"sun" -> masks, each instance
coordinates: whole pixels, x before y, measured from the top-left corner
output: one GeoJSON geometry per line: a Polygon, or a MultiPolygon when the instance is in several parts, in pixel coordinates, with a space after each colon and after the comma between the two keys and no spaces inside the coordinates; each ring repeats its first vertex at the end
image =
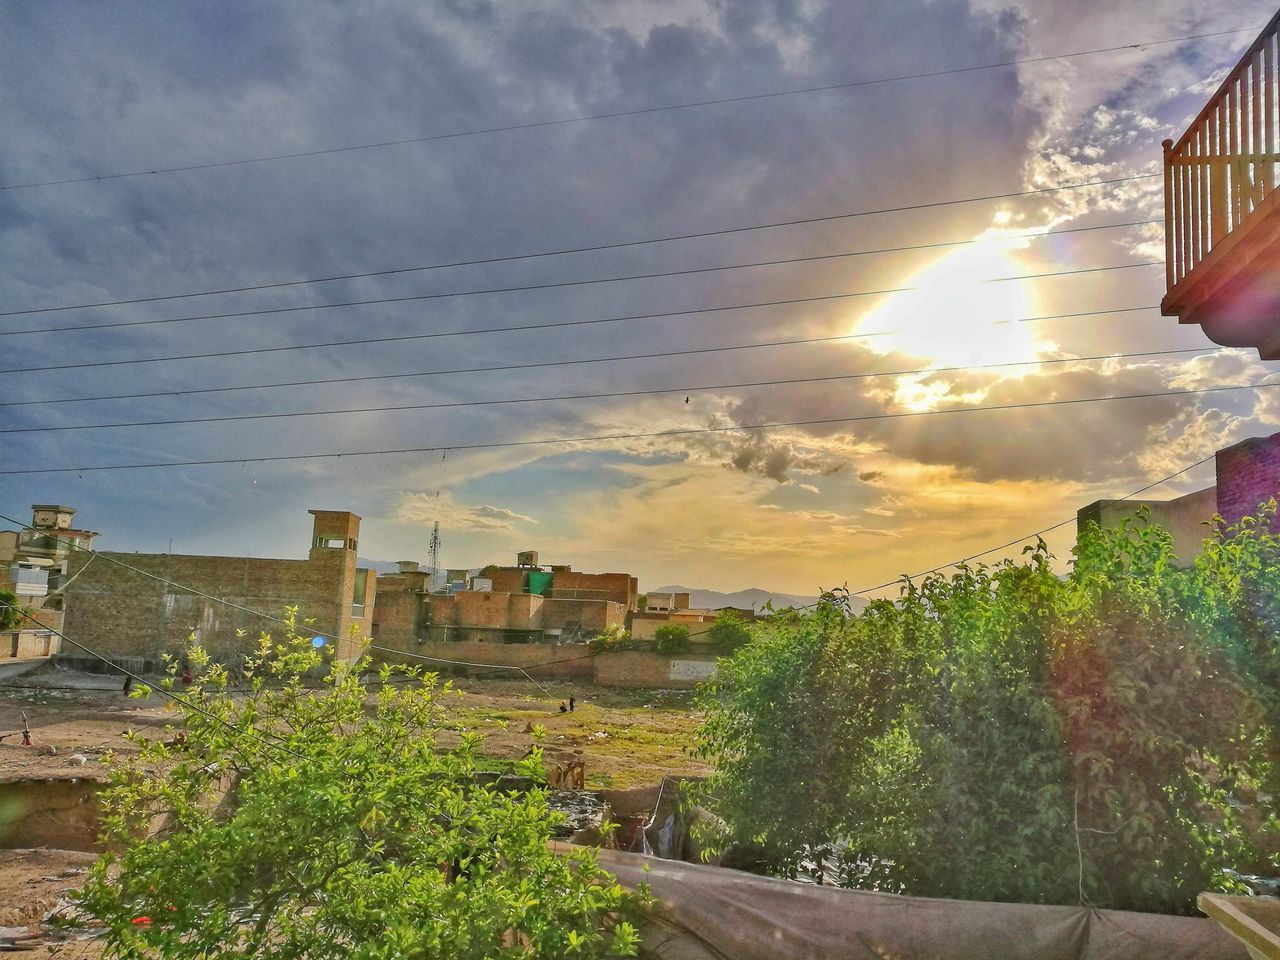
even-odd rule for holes
{"type": "MultiPolygon", "coordinates": [[[[1031,324],[1014,322],[1030,316],[1034,299],[1027,281],[1001,279],[1025,273],[998,236],[983,236],[973,245],[945,255],[904,282],[910,291],[892,295],[860,318],[855,332],[880,334],[860,342],[879,354],[906,354],[919,360],[920,367],[941,368],[966,367],[1037,359],[1054,346],[1038,337],[1031,324]]],[[[924,383],[927,374],[900,379],[896,400],[911,409],[929,409],[943,399],[981,399],[952,392],[946,382],[924,383]]],[[[1023,377],[1029,368],[1012,367],[994,372],[1003,377],[1023,377]]]]}

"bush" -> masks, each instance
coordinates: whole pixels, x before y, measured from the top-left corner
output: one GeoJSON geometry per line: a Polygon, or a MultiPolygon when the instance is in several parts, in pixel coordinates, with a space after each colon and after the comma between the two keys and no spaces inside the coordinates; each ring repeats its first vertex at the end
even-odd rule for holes
{"type": "Polygon", "coordinates": [[[725,654],[731,654],[750,640],[750,632],[746,620],[739,614],[732,610],[723,610],[718,614],[714,623],[708,632],[708,638],[718,651],[725,654]]]}
{"type": "MultiPolygon", "coordinates": [[[[246,667],[249,694],[229,696],[227,674],[194,645],[186,654],[196,679],[182,691],[183,740],[133,737],[141,752],[113,769],[103,800],[107,854],[93,867],[79,904],[108,927],[107,956],[189,958],[216,956],[291,958],[493,957],[634,955],[636,931],[624,918],[638,902],[600,868],[589,849],[558,856],[547,848],[554,820],[543,791],[503,792],[476,779],[480,736],[464,732],[457,747],[445,749],[439,741],[450,687],[413,668],[382,667],[375,690],[360,679],[369,662],[332,662],[299,633],[291,615],[285,637],[266,637],[246,667]],[[306,688],[303,678],[318,669],[327,672],[317,689],[306,688]]],[[[541,766],[537,750],[520,770],[532,776],[541,766]]]]}
{"type": "Polygon", "coordinates": [[[1233,888],[1227,867],[1275,870],[1276,817],[1260,797],[1275,796],[1279,663],[1275,642],[1280,586],[1280,539],[1256,521],[1217,530],[1194,569],[1177,568],[1168,533],[1142,524],[1082,533],[1070,576],[1057,577],[1042,543],[1023,560],[904,582],[899,600],[874,602],[859,616],[835,596],[811,614],[783,613],[765,621],[699,696],[706,715],[694,752],[716,765],[701,793],[728,828],[713,844],[750,843],[781,876],[825,869],[845,884],[924,895],[990,900],[1067,903],[1189,913],[1200,890],[1233,888]]]}
{"type": "Polygon", "coordinates": [[[0,631],[6,631],[18,629],[24,620],[16,594],[6,590],[0,590],[0,631]]]}
{"type": "Polygon", "coordinates": [[[611,653],[635,649],[638,645],[633,639],[630,633],[617,626],[608,629],[588,641],[589,648],[596,653],[611,653]]]}
{"type": "Polygon", "coordinates": [[[680,624],[665,624],[655,630],[655,647],[658,653],[669,655],[687,651],[690,646],[690,631],[687,626],[680,624]]]}

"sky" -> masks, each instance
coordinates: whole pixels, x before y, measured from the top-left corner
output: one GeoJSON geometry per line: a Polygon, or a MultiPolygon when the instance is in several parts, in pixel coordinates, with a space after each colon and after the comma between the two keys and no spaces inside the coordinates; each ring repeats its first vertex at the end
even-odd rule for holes
{"type": "MultiPolygon", "coordinates": [[[[222,294],[0,317],[0,402],[0,452],[0,512],[24,521],[33,502],[71,504],[103,549],[294,557],[308,549],[311,508],[350,510],[363,517],[360,554],[373,560],[425,559],[432,523],[440,522],[443,565],[476,567],[530,549],[580,570],[632,572],[645,588],[665,584],[808,594],[844,584],[857,589],[946,563],[1066,520],[1091,500],[1121,497],[1243,438],[1280,430],[1280,391],[1262,390],[947,414],[941,410],[1255,383],[1280,370],[1248,350],[1218,350],[1199,330],[1160,316],[1162,226],[1160,178],[753,230],[736,228],[1160,173],[1161,139],[1178,136],[1273,11],[1267,3],[1184,0],[1085,2],[731,0],[119,3],[52,2],[0,5],[0,312],[27,311],[617,244],[612,249],[222,294]],[[250,163],[204,165],[923,73],[1229,30],[1233,35],[917,79],[250,163]],[[269,415],[268,419],[83,429],[107,423],[269,415]],[[84,467],[217,459],[224,464],[121,470],[84,467]],[[415,405],[420,409],[296,417],[306,411],[415,405]],[[729,230],[710,237],[634,245],[637,240],[729,230]],[[259,463],[252,458],[338,453],[348,456],[259,463]],[[399,297],[396,301],[315,310],[290,308],[399,297]],[[703,268],[818,257],[800,262],[708,271],[703,268]],[[591,283],[582,281],[681,271],[685,275],[591,283]],[[1187,353],[1087,360],[1077,358],[1173,350],[1187,353]],[[350,453],[406,448],[431,451],[362,457],[350,453]],[[95,331],[14,332],[125,323],[95,331]],[[52,403],[141,392],[158,396],[52,403]]],[[[1212,484],[1211,463],[1149,493],[1167,498],[1212,484]]],[[[1045,538],[1062,559],[1070,553],[1071,525],[1045,538]]]]}

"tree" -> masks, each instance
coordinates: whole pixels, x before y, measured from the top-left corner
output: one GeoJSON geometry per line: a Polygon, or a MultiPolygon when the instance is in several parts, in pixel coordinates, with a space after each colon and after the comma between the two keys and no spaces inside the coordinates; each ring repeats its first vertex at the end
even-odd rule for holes
{"type": "Polygon", "coordinates": [[[589,648],[596,653],[610,653],[634,649],[637,645],[631,634],[622,627],[616,625],[607,628],[599,634],[588,641],[589,648]]]}
{"type": "Polygon", "coordinates": [[[1058,577],[1042,542],[1023,560],[904,582],[898,600],[874,602],[859,615],[829,597],[813,613],[777,615],[754,626],[752,641],[725,662],[699,696],[706,715],[694,751],[715,764],[701,797],[728,826],[713,845],[750,844],[777,874],[792,875],[824,866],[843,883],[922,895],[1190,912],[1200,889],[1232,889],[1225,867],[1269,869],[1280,833],[1268,795],[1276,796],[1276,684],[1280,677],[1274,631],[1280,593],[1280,538],[1256,522],[1219,529],[1194,568],[1178,568],[1168,533],[1142,523],[1082,533],[1069,577],[1058,577]]]}
{"type": "Polygon", "coordinates": [[[750,632],[746,620],[734,610],[726,609],[718,614],[714,623],[708,632],[708,638],[718,651],[727,654],[731,654],[750,640],[750,632]]]}
{"type": "Polygon", "coordinates": [[[688,627],[682,624],[665,624],[655,630],[655,647],[657,652],[669,655],[687,651],[690,646],[690,631],[688,627]]]}
{"type": "MultiPolygon", "coordinates": [[[[313,648],[290,613],[283,638],[264,637],[246,668],[248,696],[230,694],[227,673],[195,645],[186,654],[196,676],[178,704],[183,734],[164,740],[135,737],[140,754],[114,766],[104,800],[107,854],[93,867],[80,904],[108,926],[108,956],[182,958],[222,956],[274,958],[511,957],[632,955],[637,947],[636,932],[626,918],[638,902],[600,868],[589,849],[558,856],[546,846],[554,823],[543,789],[520,793],[485,784],[475,774],[480,737],[464,732],[457,747],[445,749],[439,741],[451,688],[412,668],[382,666],[375,684],[360,679],[368,660],[346,665],[313,648]]],[[[519,769],[532,775],[541,766],[538,750],[519,769]]]]}
{"type": "Polygon", "coordinates": [[[22,624],[23,618],[17,596],[12,591],[0,590],[0,631],[8,631],[17,629],[22,624]]]}

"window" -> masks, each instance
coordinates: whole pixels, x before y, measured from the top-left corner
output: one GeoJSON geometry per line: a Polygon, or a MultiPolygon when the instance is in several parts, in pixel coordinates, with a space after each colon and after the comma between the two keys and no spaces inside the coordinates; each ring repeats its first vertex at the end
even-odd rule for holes
{"type": "MultiPolygon", "coordinates": [[[[349,543],[354,544],[354,541],[348,541],[342,538],[327,538],[323,536],[318,536],[314,544],[318,547],[332,549],[343,549],[349,543]]],[[[354,545],[350,548],[354,549],[354,545]]]]}
{"type": "Polygon", "coordinates": [[[356,569],[352,599],[352,617],[363,617],[367,590],[368,570],[364,569],[356,569]]]}

